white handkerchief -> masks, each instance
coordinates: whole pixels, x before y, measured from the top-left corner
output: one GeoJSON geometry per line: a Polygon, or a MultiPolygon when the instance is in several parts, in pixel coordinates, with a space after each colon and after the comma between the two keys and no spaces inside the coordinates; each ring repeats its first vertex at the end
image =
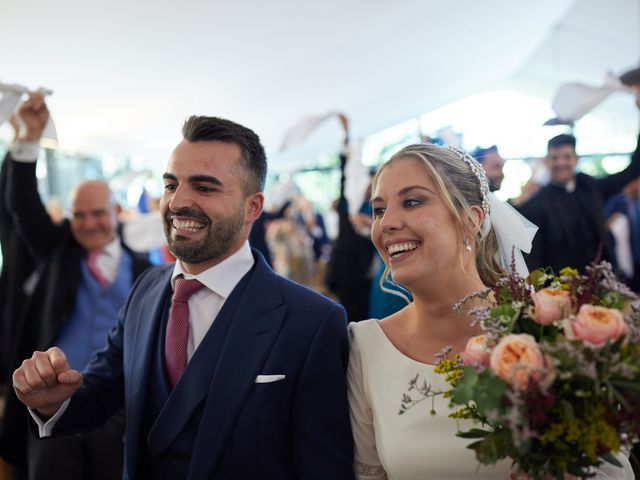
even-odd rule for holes
{"type": "Polygon", "coordinates": [[[15,111],[18,104],[19,104],[22,94],[17,93],[13,92],[4,92],[0,100],[0,124],[1,124],[8,120],[15,111]]]}
{"type": "Polygon", "coordinates": [[[275,375],[258,375],[255,380],[255,383],[270,383],[278,381],[283,380],[286,376],[282,374],[277,374],[275,375]]]}

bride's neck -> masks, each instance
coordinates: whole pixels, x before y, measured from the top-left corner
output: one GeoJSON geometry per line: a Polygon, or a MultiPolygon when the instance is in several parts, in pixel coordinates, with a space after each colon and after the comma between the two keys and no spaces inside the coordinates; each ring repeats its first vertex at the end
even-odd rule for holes
{"type": "Polygon", "coordinates": [[[472,319],[467,313],[469,309],[480,305],[475,301],[463,305],[463,314],[454,311],[454,305],[468,295],[486,288],[479,278],[470,275],[466,275],[449,282],[444,282],[437,286],[428,287],[412,292],[414,297],[414,314],[411,319],[412,329],[417,332],[423,331],[441,338],[457,338],[461,336],[467,338],[477,333],[478,328],[470,326],[472,319]]]}

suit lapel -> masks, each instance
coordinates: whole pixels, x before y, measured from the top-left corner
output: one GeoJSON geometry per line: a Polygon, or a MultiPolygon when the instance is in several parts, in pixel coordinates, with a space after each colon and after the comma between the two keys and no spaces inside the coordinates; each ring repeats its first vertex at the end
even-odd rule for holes
{"type": "Polygon", "coordinates": [[[286,312],[279,290],[279,281],[262,257],[254,251],[256,259],[256,267],[241,299],[233,319],[216,368],[209,386],[207,399],[197,437],[188,478],[207,478],[213,469],[227,439],[231,432],[246,398],[266,358],[280,331],[286,312]]]}

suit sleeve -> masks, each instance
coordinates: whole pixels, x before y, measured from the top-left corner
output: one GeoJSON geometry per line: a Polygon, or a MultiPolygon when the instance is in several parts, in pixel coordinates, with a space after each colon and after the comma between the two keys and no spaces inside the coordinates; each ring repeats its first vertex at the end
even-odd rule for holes
{"type": "Polygon", "coordinates": [[[12,225],[12,221],[10,213],[7,208],[6,197],[7,199],[7,182],[9,162],[9,156],[5,157],[0,166],[0,247],[2,250],[3,257],[6,257],[6,248],[8,241],[8,234],[11,230],[12,225]]]}
{"type": "Polygon", "coordinates": [[[8,210],[12,216],[18,233],[36,262],[46,256],[64,232],[64,229],[52,221],[41,200],[38,190],[36,172],[36,163],[25,163],[13,161],[10,156],[5,160],[9,162],[8,169],[6,200],[8,210]]]}
{"type": "Polygon", "coordinates": [[[343,308],[336,305],[331,308],[316,331],[303,367],[296,389],[292,415],[293,421],[293,453],[297,478],[311,479],[353,480],[353,440],[350,426],[346,379],[346,369],[348,358],[348,344],[346,326],[346,315],[343,308]]]}
{"type": "Polygon", "coordinates": [[[596,185],[602,196],[604,201],[616,194],[628,183],[640,176],[640,134],[636,148],[632,155],[630,164],[622,171],[604,178],[596,179],[596,185]]]}

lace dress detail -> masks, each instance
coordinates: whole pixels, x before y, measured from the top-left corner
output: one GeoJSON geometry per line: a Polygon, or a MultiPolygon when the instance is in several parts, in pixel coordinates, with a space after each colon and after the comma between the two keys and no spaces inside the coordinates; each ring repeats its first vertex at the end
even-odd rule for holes
{"type": "Polygon", "coordinates": [[[355,461],[354,464],[354,471],[357,476],[364,479],[373,478],[386,479],[386,474],[383,467],[380,465],[371,465],[355,461]]]}

